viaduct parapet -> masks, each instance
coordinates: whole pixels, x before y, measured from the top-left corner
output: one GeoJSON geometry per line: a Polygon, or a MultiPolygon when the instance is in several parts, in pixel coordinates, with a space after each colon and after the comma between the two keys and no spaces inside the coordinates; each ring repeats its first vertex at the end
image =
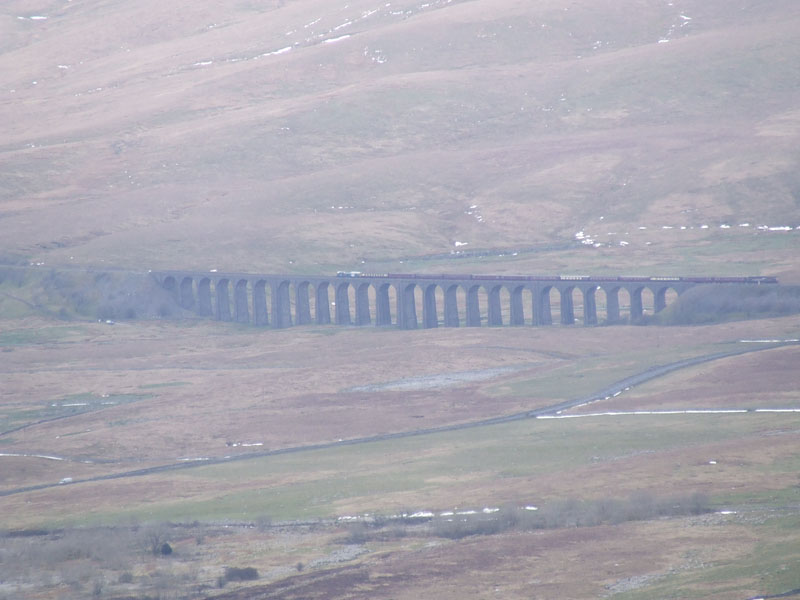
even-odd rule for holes
{"type": "Polygon", "coordinates": [[[774,278],[762,277],[720,278],[640,277],[438,275],[340,273],[334,276],[317,276],[179,271],[152,271],[152,275],[161,286],[171,293],[180,306],[199,315],[219,320],[282,328],[296,325],[317,324],[395,326],[404,329],[469,326],[545,326],[554,324],[571,325],[581,321],[584,325],[635,323],[647,312],[657,313],[686,290],[699,285],[728,285],[732,283],[778,283],[774,278]]]}

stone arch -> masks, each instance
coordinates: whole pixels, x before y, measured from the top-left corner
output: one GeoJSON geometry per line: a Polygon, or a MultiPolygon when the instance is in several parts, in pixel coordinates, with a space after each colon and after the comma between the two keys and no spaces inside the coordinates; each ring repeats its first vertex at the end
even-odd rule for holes
{"type": "Polygon", "coordinates": [[[584,326],[590,326],[597,325],[598,321],[597,317],[596,298],[596,292],[599,288],[598,286],[594,285],[583,286],[582,294],[583,322],[584,326]]]}
{"type": "Polygon", "coordinates": [[[236,282],[234,289],[234,317],[237,323],[250,323],[250,318],[248,304],[248,281],[245,279],[241,279],[236,282]]]}
{"type": "Polygon", "coordinates": [[[193,278],[189,276],[186,276],[182,278],[180,285],[180,304],[184,309],[191,310],[195,307],[194,285],[193,278]]]}
{"type": "Polygon", "coordinates": [[[459,285],[455,284],[448,284],[444,289],[444,323],[445,327],[459,327],[460,323],[458,295],[459,285]]]}
{"type": "Polygon", "coordinates": [[[315,288],[315,299],[314,306],[316,323],[322,325],[331,323],[331,307],[329,294],[330,282],[326,281],[319,281],[315,288]]]}
{"type": "Polygon", "coordinates": [[[198,283],[198,313],[202,316],[212,316],[214,313],[212,305],[211,282],[208,277],[203,277],[198,283]]]}
{"type": "Polygon", "coordinates": [[[653,287],[654,303],[654,313],[659,313],[676,300],[679,294],[679,293],[672,285],[661,285],[653,287]]]}
{"type": "Polygon", "coordinates": [[[427,283],[422,286],[423,328],[437,328],[439,323],[437,301],[437,292],[438,284],[434,283],[427,283]]]}
{"type": "MultiPolygon", "coordinates": [[[[532,308],[534,312],[534,324],[539,325],[548,326],[553,324],[552,305],[551,299],[556,286],[546,285],[534,293],[533,305],[532,308]]],[[[560,294],[558,299],[560,302],[560,294]]]]}
{"type": "Polygon", "coordinates": [[[604,295],[604,302],[600,305],[604,308],[605,320],[605,324],[615,324],[621,322],[620,309],[620,302],[619,298],[620,286],[615,284],[607,284],[600,287],[604,295]]]}
{"type": "Polygon", "coordinates": [[[396,301],[396,292],[394,287],[390,283],[383,282],[375,286],[376,307],[375,311],[376,317],[376,326],[388,326],[392,325],[391,303],[391,295],[394,295],[396,301]],[[391,294],[394,290],[395,294],[391,294]]]}
{"type": "Polygon", "coordinates": [[[265,326],[269,324],[269,316],[267,294],[267,281],[260,279],[253,284],[253,314],[254,324],[260,326],[265,326]]]}
{"type": "Polygon", "coordinates": [[[335,323],[338,325],[352,325],[350,309],[350,281],[340,281],[335,286],[335,323]]]}
{"type": "Polygon", "coordinates": [[[418,326],[416,306],[416,291],[417,285],[414,283],[404,283],[400,285],[398,292],[398,303],[397,314],[398,326],[403,329],[414,329],[418,326]]]}
{"type": "Polygon", "coordinates": [[[179,293],[176,278],[170,275],[165,277],[163,281],[162,286],[170,295],[176,303],[179,303],[179,293]]]}
{"type": "Polygon", "coordinates": [[[356,311],[355,320],[356,325],[362,326],[366,325],[370,325],[372,321],[370,312],[369,291],[370,286],[369,282],[359,282],[355,287],[355,307],[356,311]]]}
{"type": "Polygon", "coordinates": [[[629,323],[633,324],[641,321],[644,311],[642,294],[644,290],[644,285],[635,285],[627,288],[630,298],[629,323]]]}
{"type": "Polygon", "coordinates": [[[627,324],[630,322],[630,315],[632,303],[632,298],[630,288],[625,286],[619,288],[618,299],[619,302],[620,316],[617,322],[627,324]]]}
{"type": "Polygon", "coordinates": [[[535,325],[535,309],[534,311],[535,297],[534,291],[531,286],[526,285],[521,288],[521,295],[523,318],[523,324],[535,325]],[[530,307],[530,310],[527,310],[526,307],[530,307]]]}
{"type": "Polygon", "coordinates": [[[305,325],[312,322],[311,314],[310,291],[311,286],[309,281],[302,281],[295,284],[295,324],[300,325],[305,325]]]}
{"type": "Polygon", "coordinates": [[[508,288],[509,298],[509,324],[512,326],[520,326],[525,324],[524,300],[523,295],[525,288],[523,285],[515,285],[508,288]]]}
{"type": "Polygon", "coordinates": [[[221,278],[215,282],[216,308],[216,319],[220,321],[232,321],[229,290],[229,280],[226,278],[221,278]]]}
{"type": "Polygon", "coordinates": [[[500,293],[503,286],[500,284],[492,285],[490,284],[485,286],[485,290],[487,295],[487,326],[503,326],[502,308],[500,293]]]}
{"type": "Polygon", "coordinates": [[[641,290],[642,306],[642,318],[653,315],[655,311],[655,295],[653,290],[650,286],[646,286],[641,290]]]}
{"type": "Polygon", "coordinates": [[[290,327],[292,324],[290,287],[290,282],[286,280],[272,282],[272,323],[274,328],[281,328],[290,327]]]}
{"type": "Polygon", "coordinates": [[[560,323],[563,325],[574,325],[575,321],[574,296],[573,295],[574,290],[576,289],[574,285],[567,285],[567,286],[559,288],[560,296],[560,323]]]}
{"type": "Polygon", "coordinates": [[[481,323],[481,315],[479,293],[481,286],[476,284],[471,286],[466,289],[466,325],[469,327],[480,327],[481,323]]]}

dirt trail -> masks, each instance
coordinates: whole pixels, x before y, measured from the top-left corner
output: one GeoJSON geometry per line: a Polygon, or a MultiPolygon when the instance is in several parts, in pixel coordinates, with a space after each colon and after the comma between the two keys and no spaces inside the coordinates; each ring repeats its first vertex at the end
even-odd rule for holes
{"type": "Polygon", "coordinates": [[[531,418],[545,417],[555,415],[571,408],[612,397],[619,392],[684,368],[725,358],[792,345],[799,345],[794,341],[769,343],[761,346],[710,354],[650,368],[638,374],[622,379],[590,395],[552,405],[548,407],[464,423],[354,438],[339,441],[258,451],[250,453],[224,457],[210,457],[199,460],[174,463],[60,483],[50,483],[0,491],[0,496],[7,496],[64,485],[74,485],[83,483],[142,476],[215,464],[219,464],[285,454],[289,454],[334,448],[342,446],[362,444],[488,426],[531,418]]]}

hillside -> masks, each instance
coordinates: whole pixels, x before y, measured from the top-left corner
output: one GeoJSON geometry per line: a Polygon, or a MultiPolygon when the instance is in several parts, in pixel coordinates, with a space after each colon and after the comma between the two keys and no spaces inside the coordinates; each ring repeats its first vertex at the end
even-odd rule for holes
{"type": "Polygon", "coordinates": [[[800,6],[793,0],[755,0],[393,1],[356,0],[339,5],[319,0],[226,3],[11,0],[0,7],[0,162],[0,235],[3,260],[51,264],[103,264],[139,268],[212,268],[262,271],[324,271],[357,264],[379,267],[409,258],[490,249],[508,255],[486,266],[433,260],[417,267],[517,272],[573,270],[766,273],[800,281],[796,260],[800,220],[798,83],[800,79],[800,6]]]}
{"type": "MultiPolygon", "coordinates": [[[[797,596],[800,585],[800,376],[800,281],[800,2],[792,0],[243,0],[230,1],[4,0],[0,10],[0,599],[249,598],[364,600],[587,598],[726,600],[797,596]],[[629,318],[637,291],[617,295],[623,320],[613,326],[562,325],[560,296],[551,290],[554,326],[533,326],[534,294],[524,292],[525,326],[417,328],[317,325],[274,328],[206,319],[185,308],[148,270],[278,273],[333,273],[338,271],[603,275],[775,275],[783,285],[716,286],[665,295],[668,307],[653,316],[657,295],[646,290],[641,321],[629,318]]],[[[229,300],[235,286],[214,281],[215,307],[229,300]]],[[[614,291],[597,295],[597,312],[608,317],[614,291]]],[[[488,289],[478,299],[482,324],[489,324],[488,289]]],[[[592,300],[574,289],[575,318],[592,300]]],[[[511,295],[503,290],[503,323],[510,323],[511,295]]],[[[284,302],[283,288],[269,290],[271,307],[284,302]]]]}

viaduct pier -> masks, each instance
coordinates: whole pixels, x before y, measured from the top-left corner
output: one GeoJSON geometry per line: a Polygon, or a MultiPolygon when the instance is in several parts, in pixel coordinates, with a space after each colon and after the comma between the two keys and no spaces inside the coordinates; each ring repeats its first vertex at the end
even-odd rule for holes
{"type": "Polygon", "coordinates": [[[282,328],[298,325],[317,324],[394,326],[404,329],[469,326],[524,326],[571,325],[581,321],[586,327],[599,324],[636,323],[646,312],[657,313],[686,290],[698,286],[721,286],[733,284],[776,284],[777,279],[769,277],[667,277],[549,276],[386,274],[340,272],[334,276],[172,271],[150,271],[156,281],[169,292],[181,307],[203,316],[219,320],[282,328]]]}

